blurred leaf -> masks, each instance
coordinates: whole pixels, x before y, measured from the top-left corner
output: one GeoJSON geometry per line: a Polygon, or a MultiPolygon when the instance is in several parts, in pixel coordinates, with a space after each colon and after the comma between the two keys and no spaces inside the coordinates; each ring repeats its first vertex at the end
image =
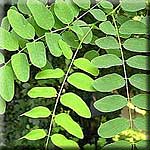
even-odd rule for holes
{"type": "Polygon", "coordinates": [[[6,101],[3,99],[2,98],[0,95],[0,115],[4,114],[6,109],[6,101]]]}

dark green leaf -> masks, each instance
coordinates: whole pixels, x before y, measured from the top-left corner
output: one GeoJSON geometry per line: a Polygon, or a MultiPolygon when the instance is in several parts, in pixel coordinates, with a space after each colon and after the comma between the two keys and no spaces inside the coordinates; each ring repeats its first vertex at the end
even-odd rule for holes
{"type": "Polygon", "coordinates": [[[90,61],[96,57],[100,56],[99,55],[99,54],[96,50],[92,50],[90,51],[89,51],[84,54],[84,58],[88,59],[90,61]]]}

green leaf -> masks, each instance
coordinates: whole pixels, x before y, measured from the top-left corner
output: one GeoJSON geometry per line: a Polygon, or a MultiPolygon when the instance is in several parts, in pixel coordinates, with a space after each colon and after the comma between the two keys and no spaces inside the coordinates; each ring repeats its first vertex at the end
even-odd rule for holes
{"type": "Polygon", "coordinates": [[[74,17],[74,15],[73,11],[65,1],[61,0],[56,0],[54,6],[54,11],[59,20],[65,24],[69,24],[73,21],[74,17]]]}
{"type": "Polygon", "coordinates": [[[83,139],[84,136],[81,128],[79,125],[80,124],[78,124],[71,118],[69,114],[63,113],[61,113],[55,116],[55,122],[66,130],[66,131],[80,139],[83,139]]]}
{"type": "Polygon", "coordinates": [[[43,70],[37,73],[35,77],[35,79],[43,79],[56,78],[60,78],[64,76],[64,71],[58,68],[54,69],[49,69],[43,70]]]}
{"type": "Polygon", "coordinates": [[[4,66],[0,68],[0,94],[3,99],[7,101],[11,101],[13,99],[14,93],[14,75],[11,67],[9,66],[4,66]]]}
{"type": "Polygon", "coordinates": [[[65,150],[69,149],[74,150],[78,150],[79,148],[78,144],[74,141],[72,140],[68,140],[64,135],[60,134],[54,134],[51,136],[51,140],[53,144],[60,148],[65,150]]]}
{"type": "Polygon", "coordinates": [[[97,79],[93,82],[93,86],[97,91],[104,92],[110,92],[117,89],[124,87],[125,83],[125,81],[123,77],[115,73],[111,73],[113,74],[109,74],[104,76],[97,79]]]}
{"type": "Polygon", "coordinates": [[[126,106],[127,104],[127,100],[124,96],[118,95],[109,95],[111,96],[107,96],[101,99],[97,100],[94,104],[95,108],[100,111],[103,112],[112,112],[120,109],[126,106]]]}
{"type": "Polygon", "coordinates": [[[41,68],[45,66],[46,64],[46,52],[45,47],[43,42],[30,42],[32,43],[27,43],[26,45],[29,55],[31,62],[34,66],[41,68]]]}
{"type": "Polygon", "coordinates": [[[10,29],[10,24],[8,20],[8,17],[7,16],[3,18],[1,22],[1,27],[6,30],[9,31],[10,29]]]}
{"type": "Polygon", "coordinates": [[[95,90],[92,85],[93,85],[94,80],[92,78],[85,74],[77,72],[78,73],[74,73],[69,76],[67,80],[69,83],[77,88],[85,91],[94,92],[95,90]]]}
{"type": "Polygon", "coordinates": [[[101,7],[103,7],[105,9],[113,9],[113,4],[110,2],[106,0],[102,0],[104,1],[101,1],[99,5],[101,5],[101,7]]]}
{"type": "Polygon", "coordinates": [[[137,55],[135,56],[134,56],[130,58],[126,61],[129,66],[135,68],[145,70],[150,70],[150,67],[148,65],[148,61],[150,58],[149,56],[137,55]]]}
{"type": "Polygon", "coordinates": [[[102,22],[99,26],[100,30],[106,34],[111,35],[116,35],[116,29],[115,28],[110,21],[104,21],[106,22],[102,22]]]}
{"type": "Polygon", "coordinates": [[[90,12],[96,20],[101,21],[106,21],[107,19],[106,15],[105,14],[102,10],[98,9],[93,9],[91,10],[90,11],[90,12]]]}
{"type": "Polygon", "coordinates": [[[28,0],[27,3],[27,5],[31,12],[37,24],[42,28],[46,30],[51,30],[51,27],[52,29],[55,23],[54,17],[53,16],[50,10],[41,2],[37,0],[28,0]]]}
{"type": "Polygon", "coordinates": [[[59,41],[61,38],[61,36],[59,34],[55,33],[45,33],[47,46],[48,46],[50,53],[56,57],[60,57],[62,55],[62,51],[60,47],[59,46],[59,41]]]}
{"type": "Polygon", "coordinates": [[[129,21],[124,22],[119,29],[119,32],[122,34],[147,34],[147,26],[143,23],[139,21],[131,20],[127,20],[129,21]]]}
{"type": "Polygon", "coordinates": [[[134,12],[138,11],[142,9],[145,9],[146,5],[146,1],[144,0],[131,0],[133,1],[129,0],[122,0],[121,3],[121,8],[126,11],[130,12],[134,12]]]}
{"type": "Polygon", "coordinates": [[[76,67],[82,70],[84,70],[84,71],[89,73],[95,76],[98,76],[99,72],[99,71],[88,59],[84,58],[77,58],[79,59],[75,59],[74,64],[76,67]]]}
{"type": "Polygon", "coordinates": [[[131,98],[131,100],[132,104],[139,108],[147,110],[150,110],[150,107],[148,103],[149,103],[150,95],[148,94],[139,94],[131,98]]]}
{"type": "Polygon", "coordinates": [[[81,36],[85,35],[84,34],[84,33],[81,26],[77,25],[72,25],[74,26],[70,26],[70,29],[78,35],[78,37],[81,36]]]}
{"type": "Polygon", "coordinates": [[[150,91],[150,87],[148,85],[149,82],[147,82],[149,79],[149,75],[145,74],[135,74],[133,75],[129,78],[129,80],[130,84],[135,87],[141,90],[146,91],[150,91]]]}
{"type": "Polygon", "coordinates": [[[105,50],[107,54],[112,54],[117,56],[120,57],[122,56],[121,53],[120,49],[107,49],[105,50]]]}
{"type": "Polygon", "coordinates": [[[1,52],[0,55],[0,65],[4,63],[5,63],[5,58],[3,54],[1,52]]]}
{"type": "Polygon", "coordinates": [[[148,52],[149,51],[147,45],[148,40],[144,38],[131,38],[127,39],[123,44],[123,47],[126,49],[130,51],[137,52],[148,52]]]}
{"type": "Polygon", "coordinates": [[[119,44],[115,38],[111,36],[107,36],[107,37],[100,38],[95,41],[95,44],[99,47],[103,49],[118,49],[119,48],[119,44]]]}
{"type": "Polygon", "coordinates": [[[100,125],[99,129],[98,130],[99,137],[100,136],[104,138],[110,138],[120,133],[125,130],[127,130],[130,126],[128,119],[119,117],[114,119],[113,119],[106,122],[100,125]]]}
{"type": "Polygon", "coordinates": [[[136,117],[133,121],[133,122],[135,126],[138,130],[142,130],[147,131],[148,129],[148,125],[147,127],[148,123],[148,117],[144,116],[140,117],[142,116],[138,117],[136,117]]]}
{"type": "Polygon", "coordinates": [[[0,97],[0,115],[4,114],[6,109],[6,103],[4,99],[2,99],[1,95],[0,97]]]}
{"type": "Polygon", "coordinates": [[[37,107],[35,107],[29,111],[26,112],[21,115],[22,116],[26,116],[32,118],[45,118],[50,116],[51,112],[47,107],[39,106],[37,107]]]}
{"type": "Polygon", "coordinates": [[[57,92],[55,88],[51,87],[35,87],[31,89],[28,93],[28,95],[32,98],[36,98],[40,97],[49,98],[56,97],[57,92]]]}
{"type": "Polygon", "coordinates": [[[22,81],[23,82],[27,82],[29,80],[30,72],[30,68],[26,54],[22,53],[17,53],[19,54],[16,54],[11,57],[11,61],[12,67],[18,80],[22,81]]]}
{"type": "Polygon", "coordinates": [[[73,0],[73,2],[81,8],[84,9],[89,9],[91,4],[90,0],[81,0],[83,1],[79,0],[73,0]]]}
{"type": "Polygon", "coordinates": [[[61,104],[72,109],[74,111],[80,116],[85,118],[89,118],[91,117],[91,113],[87,105],[79,96],[75,94],[70,92],[71,93],[67,93],[61,96],[60,100],[61,104]]]}
{"type": "Polygon", "coordinates": [[[149,140],[143,140],[141,141],[140,141],[136,143],[134,144],[136,144],[136,148],[139,150],[143,150],[148,148],[149,144],[149,140]]]}
{"type": "Polygon", "coordinates": [[[99,55],[99,54],[96,50],[92,50],[90,51],[89,51],[84,54],[84,58],[88,59],[90,61],[96,57],[100,56],[99,55]]]}
{"type": "Polygon", "coordinates": [[[122,60],[118,57],[116,55],[110,54],[106,54],[96,57],[91,61],[93,65],[94,65],[99,68],[109,68],[109,67],[122,65],[122,60]]]}
{"type": "Polygon", "coordinates": [[[15,10],[11,9],[9,9],[7,13],[7,16],[10,23],[12,27],[17,34],[23,38],[28,39],[33,39],[35,35],[35,30],[31,24],[24,18],[24,16],[15,10]]]}
{"type": "Polygon", "coordinates": [[[37,140],[42,139],[46,136],[46,132],[42,129],[35,129],[31,131],[20,139],[23,139],[24,138],[28,140],[37,140]]]}
{"type": "Polygon", "coordinates": [[[18,41],[14,38],[13,37],[11,33],[10,33],[6,30],[1,27],[0,28],[0,47],[7,50],[12,51],[16,51],[19,47],[18,41]]]}
{"type": "Polygon", "coordinates": [[[73,55],[73,53],[70,47],[66,42],[61,39],[59,41],[59,45],[64,55],[67,59],[71,59],[73,55]]]}

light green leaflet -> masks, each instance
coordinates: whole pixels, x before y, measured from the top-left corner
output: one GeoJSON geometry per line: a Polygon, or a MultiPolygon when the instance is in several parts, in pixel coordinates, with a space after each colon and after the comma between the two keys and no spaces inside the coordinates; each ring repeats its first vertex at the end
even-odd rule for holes
{"type": "Polygon", "coordinates": [[[57,92],[55,88],[51,87],[35,87],[31,89],[28,93],[28,95],[32,98],[36,98],[40,97],[49,98],[56,97],[57,92]]]}
{"type": "Polygon", "coordinates": [[[107,96],[103,98],[98,100],[94,103],[94,107],[98,110],[102,112],[112,112],[120,109],[126,106],[127,104],[127,99],[124,97],[120,95],[109,95],[111,96],[107,96]]]}
{"type": "Polygon", "coordinates": [[[60,100],[61,104],[72,109],[74,111],[80,116],[85,118],[89,118],[91,117],[91,113],[87,105],[79,96],[75,94],[70,92],[71,93],[67,93],[61,96],[60,100]]]}
{"type": "Polygon", "coordinates": [[[8,20],[8,17],[7,16],[3,18],[1,22],[1,27],[8,31],[10,30],[10,24],[8,20]]]}
{"type": "Polygon", "coordinates": [[[148,86],[149,81],[148,81],[150,77],[150,75],[144,74],[136,74],[132,75],[129,79],[130,84],[139,89],[145,91],[150,91],[150,86],[148,86]]]}
{"type": "Polygon", "coordinates": [[[74,15],[73,11],[69,6],[67,3],[62,0],[56,0],[54,6],[54,11],[58,19],[65,24],[69,24],[73,21],[74,17],[74,15]]]}
{"type": "Polygon", "coordinates": [[[106,22],[102,22],[99,26],[100,30],[106,34],[111,35],[116,35],[116,29],[115,28],[110,21],[104,21],[106,22]]]}
{"type": "Polygon", "coordinates": [[[44,67],[46,64],[46,52],[45,47],[43,42],[29,42],[31,43],[27,43],[26,45],[29,55],[30,59],[32,64],[37,67],[40,68],[44,67]]]}
{"type": "Polygon", "coordinates": [[[78,68],[93,75],[96,76],[98,76],[99,72],[99,71],[88,59],[84,58],[78,58],[77,60],[76,58],[73,64],[78,68]]]}
{"type": "Polygon", "coordinates": [[[90,0],[74,0],[72,1],[80,7],[80,8],[85,9],[89,9],[91,4],[90,0]]]}
{"type": "Polygon", "coordinates": [[[122,9],[128,12],[134,12],[144,9],[146,6],[146,1],[144,0],[131,0],[133,1],[129,0],[122,0],[121,3],[121,5],[122,9]]]}
{"type": "Polygon", "coordinates": [[[60,38],[59,42],[58,42],[61,49],[64,55],[67,59],[71,59],[73,54],[73,53],[70,47],[66,42],[61,39],[60,38]]]}
{"type": "Polygon", "coordinates": [[[81,26],[77,25],[72,25],[74,26],[70,26],[70,29],[75,33],[79,36],[78,37],[81,35],[82,37],[84,34],[84,33],[81,26]]]}
{"type": "Polygon", "coordinates": [[[101,1],[99,5],[102,5],[100,6],[106,9],[113,9],[113,4],[110,2],[106,0],[102,0],[104,1],[101,1]]]}
{"type": "Polygon", "coordinates": [[[16,54],[11,57],[11,61],[12,67],[17,78],[19,80],[23,82],[27,82],[29,79],[30,72],[30,68],[27,57],[25,53],[20,53],[16,54]]]}
{"type": "Polygon", "coordinates": [[[149,56],[137,55],[135,56],[134,56],[130,58],[126,61],[129,66],[135,68],[145,70],[150,70],[150,68],[148,64],[148,60],[150,60],[150,57],[149,56]]]}
{"type": "Polygon", "coordinates": [[[94,81],[92,78],[87,75],[86,74],[77,72],[78,73],[74,73],[69,76],[67,80],[69,83],[77,88],[85,91],[94,92],[95,90],[92,85],[93,85],[94,81]]]}
{"type": "Polygon", "coordinates": [[[96,57],[100,56],[99,55],[99,54],[96,50],[92,50],[90,51],[89,51],[84,54],[84,58],[88,59],[90,61],[96,57]]]}
{"type": "Polygon", "coordinates": [[[21,115],[22,116],[26,116],[32,118],[45,118],[50,116],[51,112],[47,107],[39,106],[37,107],[35,107],[29,111],[26,112],[21,115]]]}
{"type": "Polygon", "coordinates": [[[59,41],[61,38],[61,36],[59,34],[55,33],[45,33],[47,46],[48,46],[50,53],[56,57],[60,57],[62,55],[62,51],[60,47],[59,46],[59,41]]]}
{"type": "Polygon", "coordinates": [[[21,138],[20,139],[34,140],[36,140],[43,139],[46,135],[46,131],[45,133],[44,129],[35,129],[31,131],[27,134],[21,138]]]}
{"type": "Polygon", "coordinates": [[[64,71],[58,68],[54,69],[49,69],[43,70],[36,74],[35,79],[43,79],[56,78],[60,78],[64,76],[64,71]]]}
{"type": "Polygon", "coordinates": [[[78,144],[74,141],[72,140],[68,140],[64,135],[60,134],[54,134],[51,136],[51,140],[53,144],[60,148],[65,150],[69,148],[71,148],[71,150],[78,150],[79,148],[78,144]]]}
{"type": "Polygon", "coordinates": [[[90,10],[90,12],[96,20],[101,21],[106,21],[107,19],[107,18],[104,12],[100,9],[94,9],[90,10]]]}
{"type": "Polygon", "coordinates": [[[99,68],[109,68],[109,67],[122,65],[122,60],[118,57],[116,55],[110,54],[106,54],[96,57],[91,61],[93,65],[99,68]]]}
{"type": "Polygon", "coordinates": [[[148,103],[149,103],[150,98],[150,94],[139,94],[131,98],[131,100],[132,104],[141,109],[150,110],[150,107],[148,103]]]}
{"type": "Polygon", "coordinates": [[[27,5],[31,12],[37,24],[42,28],[46,30],[52,30],[50,29],[54,26],[55,22],[54,18],[50,10],[48,10],[48,8],[41,2],[37,0],[27,0],[27,5]]]}
{"type": "Polygon", "coordinates": [[[3,54],[1,52],[0,55],[0,65],[4,63],[5,63],[5,58],[3,54]]]}
{"type": "Polygon", "coordinates": [[[147,149],[149,141],[150,140],[143,140],[136,143],[136,148],[139,150],[147,149]]]}
{"type": "Polygon", "coordinates": [[[123,47],[128,50],[130,51],[137,52],[148,52],[149,51],[147,46],[148,40],[145,38],[131,38],[127,39],[123,44],[123,47]]]}
{"type": "Polygon", "coordinates": [[[100,126],[98,130],[99,137],[100,136],[104,138],[110,138],[120,133],[125,130],[126,130],[130,127],[129,120],[125,118],[118,117],[118,118],[113,119],[106,122],[101,125],[100,126]]]}
{"type": "Polygon", "coordinates": [[[6,103],[4,99],[0,96],[0,115],[4,114],[6,109],[6,103]]]}
{"type": "Polygon", "coordinates": [[[110,74],[104,76],[97,79],[93,82],[93,86],[97,91],[104,92],[110,92],[117,89],[124,87],[125,83],[125,81],[123,77],[118,74],[114,73],[110,74]]]}
{"type": "Polygon", "coordinates": [[[131,20],[127,20],[129,21],[124,22],[119,29],[119,32],[122,34],[147,34],[147,26],[143,23],[139,21],[131,20]]]}
{"type": "Polygon", "coordinates": [[[107,36],[107,37],[100,38],[95,41],[95,44],[99,47],[103,49],[119,49],[119,44],[115,38],[111,36],[107,36]]]}
{"type": "Polygon", "coordinates": [[[24,18],[24,16],[15,10],[11,9],[9,9],[7,13],[7,16],[10,23],[15,32],[20,36],[25,39],[33,39],[35,35],[35,30],[31,24],[24,18]]]}
{"type": "Polygon", "coordinates": [[[7,101],[11,101],[13,99],[14,93],[14,75],[11,67],[9,66],[4,66],[0,68],[0,95],[3,99],[7,101]]]}
{"type": "Polygon", "coordinates": [[[66,131],[80,139],[83,139],[84,136],[81,128],[79,125],[80,124],[78,124],[71,118],[69,114],[63,113],[61,113],[55,116],[55,122],[66,130],[66,131]]]}
{"type": "Polygon", "coordinates": [[[12,51],[16,51],[19,47],[18,41],[11,35],[11,33],[1,27],[0,28],[0,47],[7,50],[12,51]]]}

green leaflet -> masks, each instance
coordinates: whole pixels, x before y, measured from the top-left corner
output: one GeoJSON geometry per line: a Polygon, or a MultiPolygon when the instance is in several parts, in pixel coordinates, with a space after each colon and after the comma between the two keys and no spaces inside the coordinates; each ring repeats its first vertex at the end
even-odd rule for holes
{"type": "Polygon", "coordinates": [[[123,44],[123,47],[128,50],[130,51],[137,52],[148,52],[149,51],[147,46],[148,40],[145,38],[131,38],[127,39],[123,44]]]}
{"type": "Polygon", "coordinates": [[[147,26],[143,23],[139,21],[131,20],[127,20],[129,21],[124,22],[119,29],[119,32],[122,34],[147,34],[147,26]]]}
{"type": "Polygon", "coordinates": [[[84,54],[84,58],[88,59],[90,61],[96,57],[100,56],[99,55],[99,54],[96,50],[92,50],[90,51],[89,51],[84,54]]]}
{"type": "Polygon", "coordinates": [[[137,55],[135,56],[134,56],[130,58],[126,61],[129,66],[135,68],[145,70],[150,70],[150,67],[148,65],[148,61],[150,58],[149,56],[137,55]]]}
{"type": "Polygon", "coordinates": [[[46,64],[46,52],[45,47],[43,42],[30,42],[32,43],[27,43],[26,45],[29,55],[31,62],[34,66],[41,68],[45,66],[46,64]]]}
{"type": "Polygon", "coordinates": [[[84,70],[84,71],[89,73],[95,76],[98,76],[99,72],[99,71],[88,59],[84,58],[77,58],[79,59],[75,59],[74,64],[76,67],[82,70],[84,70]]]}
{"type": "Polygon", "coordinates": [[[39,106],[37,107],[35,107],[29,111],[26,112],[21,115],[22,116],[26,116],[32,118],[45,118],[50,116],[51,112],[47,107],[39,106]]]}
{"type": "Polygon", "coordinates": [[[141,90],[146,91],[150,91],[150,87],[148,86],[149,80],[149,75],[145,74],[135,74],[133,75],[129,78],[129,80],[130,84],[135,87],[141,90]]]}
{"type": "Polygon", "coordinates": [[[0,55],[0,65],[4,63],[5,63],[5,58],[3,54],[1,52],[0,55]]]}
{"type": "Polygon", "coordinates": [[[101,1],[99,5],[105,9],[113,9],[113,4],[110,2],[106,0],[102,0],[104,1],[101,1]]]}
{"type": "Polygon", "coordinates": [[[1,27],[0,28],[0,47],[7,50],[12,51],[16,51],[19,47],[18,41],[14,38],[13,37],[11,33],[1,27]]]}
{"type": "Polygon", "coordinates": [[[9,9],[7,13],[7,16],[10,23],[15,32],[20,36],[25,39],[33,39],[35,35],[35,30],[31,24],[24,18],[24,16],[15,10],[11,9],[9,9]]]}
{"type": "Polygon", "coordinates": [[[10,24],[8,20],[8,17],[7,16],[3,18],[1,22],[1,27],[8,31],[10,30],[10,24]]]}
{"type": "Polygon", "coordinates": [[[90,12],[96,20],[101,21],[106,21],[107,19],[107,18],[104,12],[100,9],[94,9],[90,10],[90,12]]]}
{"type": "Polygon", "coordinates": [[[61,38],[61,36],[59,34],[55,33],[45,33],[46,38],[46,42],[51,54],[55,56],[56,57],[60,57],[62,55],[62,51],[60,47],[59,46],[59,41],[61,38]]]}
{"type": "Polygon", "coordinates": [[[116,35],[116,29],[115,28],[110,21],[104,21],[106,22],[102,22],[99,26],[100,30],[106,34],[111,35],[116,35]]]}
{"type": "Polygon", "coordinates": [[[22,81],[23,82],[27,82],[29,80],[30,72],[30,68],[26,54],[22,53],[20,53],[13,55],[11,58],[11,62],[13,70],[18,80],[22,81]]]}
{"type": "Polygon", "coordinates": [[[28,95],[32,98],[36,98],[40,97],[49,98],[56,97],[57,92],[55,88],[51,87],[35,87],[31,89],[28,93],[28,95]]]}
{"type": "Polygon", "coordinates": [[[73,0],[74,3],[83,9],[89,9],[91,4],[90,0],[81,0],[83,1],[79,0],[73,0]]]}
{"type": "Polygon", "coordinates": [[[81,128],[79,125],[80,124],[78,124],[71,118],[69,114],[63,113],[61,113],[55,116],[55,122],[66,130],[66,131],[80,139],[83,139],[84,136],[81,128]]]}
{"type": "Polygon", "coordinates": [[[21,138],[20,139],[34,140],[36,140],[43,139],[46,135],[46,131],[45,133],[44,129],[35,129],[31,131],[27,134],[21,138]]]}
{"type": "Polygon", "coordinates": [[[104,92],[110,92],[117,89],[121,88],[125,85],[125,81],[123,77],[118,74],[114,73],[110,74],[104,76],[97,79],[93,82],[93,86],[97,91],[104,92]]]}
{"type": "Polygon", "coordinates": [[[77,37],[82,36],[84,35],[84,33],[81,26],[77,25],[72,25],[74,26],[70,26],[70,29],[75,33],[79,36],[77,37]]]}
{"type": "Polygon", "coordinates": [[[74,111],[80,116],[85,118],[89,118],[91,117],[91,113],[87,105],[79,96],[75,94],[70,92],[71,93],[67,93],[61,96],[60,100],[61,104],[72,109],[74,111]]]}
{"type": "Polygon", "coordinates": [[[61,39],[60,38],[59,42],[58,42],[61,49],[64,55],[67,59],[71,59],[73,55],[73,53],[70,47],[66,42],[61,39]]]}
{"type": "Polygon", "coordinates": [[[54,17],[53,16],[50,10],[48,10],[48,8],[41,2],[37,0],[28,0],[27,3],[27,5],[31,12],[37,24],[42,28],[46,30],[51,30],[51,27],[52,29],[55,23],[54,17]]]}
{"type": "Polygon", "coordinates": [[[130,127],[129,120],[125,118],[118,117],[118,118],[113,119],[106,122],[100,125],[99,129],[98,130],[99,137],[100,136],[104,138],[110,138],[120,133],[125,130],[126,130],[130,127]]]}
{"type": "Polygon", "coordinates": [[[124,97],[120,95],[109,95],[111,96],[107,96],[103,98],[98,100],[94,103],[94,107],[98,110],[102,112],[112,112],[120,109],[126,106],[127,104],[127,98],[124,97]]]}
{"type": "Polygon", "coordinates": [[[64,135],[60,134],[54,134],[51,136],[51,140],[53,144],[60,148],[65,150],[68,149],[74,150],[78,150],[79,148],[78,144],[74,141],[72,140],[68,140],[64,135]]]}
{"type": "Polygon", "coordinates": [[[145,8],[146,6],[146,1],[144,0],[131,0],[133,1],[129,0],[122,0],[121,2],[121,6],[123,10],[130,12],[135,12],[145,8]]]}
{"type": "Polygon", "coordinates": [[[6,102],[0,95],[0,115],[4,114],[6,109],[6,102]]]}
{"type": "Polygon", "coordinates": [[[119,44],[115,38],[111,36],[107,36],[107,37],[100,38],[95,41],[95,44],[99,47],[103,49],[119,49],[119,44]]]}
{"type": "Polygon", "coordinates": [[[99,68],[109,68],[109,67],[122,65],[122,60],[118,57],[116,55],[110,54],[106,54],[96,57],[91,61],[93,65],[99,68]]]}
{"type": "Polygon", "coordinates": [[[83,73],[77,72],[78,73],[74,73],[69,76],[67,80],[69,83],[77,88],[85,91],[94,92],[95,90],[92,85],[93,85],[94,80],[90,77],[87,75],[83,73]]]}
{"type": "Polygon", "coordinates": [[[139,94],[131,98],[131,100],[132,104],[141,109],[150,110],[150,107],[148,103],[149,103],[150,95],[148,94],[139,94]]]}
{"type": "Polygon", "coordinates": [[[62,0],[56,0],[54,6],[54,11],[58,19],[65,24],[69,24],[73,21],[74,17],[74,13],[72,9],[71,9],[67,3],[62,0]]]}
{"type": "Polygon", "coordinates": [[[35,79],[43,79],[56,78],[60,78],[64,76],[64,71],[58,68],[54,69],[49,69],[43,70],[36,74],[35,79]]]}
{"type": "Polygon", "coordinates": [[[121,57],[121,53],[120,49],[106,49],[105,52],[106,50],[107,54],[111,54],[115,55],[119,57],[121,57]]]}
{"type": "Polygon", "coordinates": [[[149,140],[143,140],[136,143],[136,148],[139,150],[147,149],[149,142],[149,140]]]}
{"type": "Polygon", "coordinates": [[[14,75],[11,67],[9,66],[4,66],[0,68],[0,95],[4,100],[9,102],[10,101],[13,99],[14,95],[14,75]]]}

